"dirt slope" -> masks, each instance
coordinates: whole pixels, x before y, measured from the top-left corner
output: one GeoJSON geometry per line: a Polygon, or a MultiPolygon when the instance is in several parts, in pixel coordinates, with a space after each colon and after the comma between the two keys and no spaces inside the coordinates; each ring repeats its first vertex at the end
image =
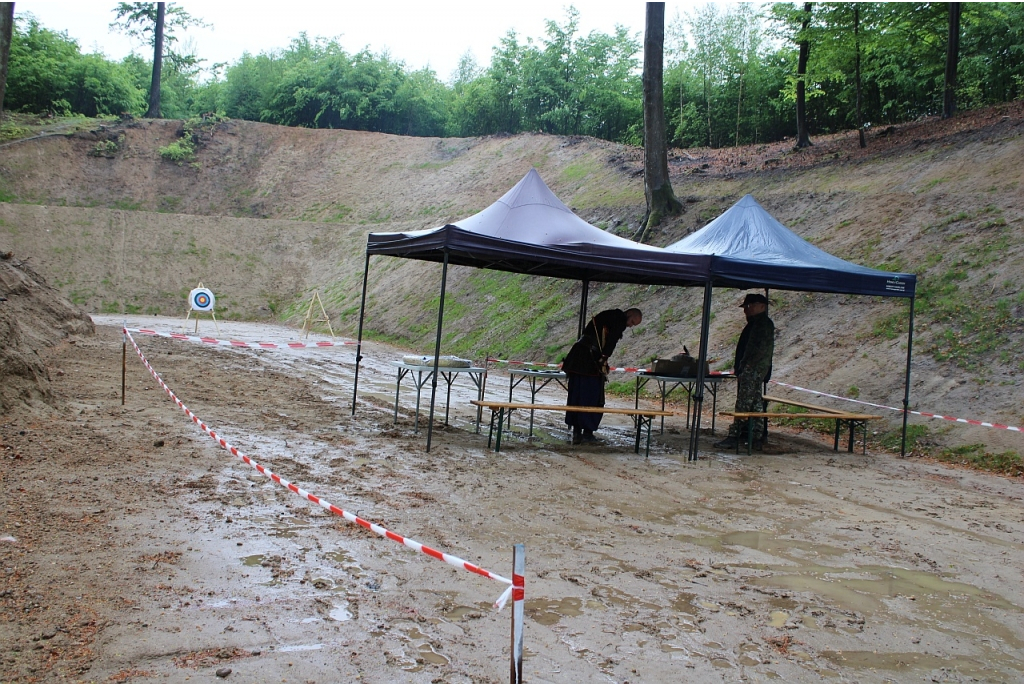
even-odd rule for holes
{"type": "Polygon", "coordinates": [[[40,352],[62,342],[70,336],[90,335],[94,333],[93,323],[86,313],[70,303],[35,273],[27,264],[12,258],[9,253],[0,253],[0,354],[0,415],[16,407],[41,407],[53,401],[49,371],[40,356],[40,352]]]}
{"type": "MultiPolygon", "coordinates": [[[[437,226],[487,207],[534,165],[556,193],[588,221],[630,237],[643,214],[641,151],[601,140],[533,135],[450,140],[397,137],[364,132],[303,130],[236,121],[219,124],[192,166],[161,161],[157,149],[176,139],[179,121],[139,121],[4,146],[0,157],[0,224],[0,247],[28,260],[72,301],[90,311],[184,315],[184,295],[200,281],[215,291],[223,318],[300,320],[311,291],[318,288],[342,333],[355,334],[366,232],[437,226]]],[[[705,224],[748,192],[779,219],[818,246],[860,264],[916,272],[935,295],[918,303],[912,399],[915,409],[1016,425],[1023,424],[1020,347],[1024,339],[1024,252],[1020,245],[1024,103],[1015,103],[944,122],[933,120],[872,131],[866,152],[857,148],[855,134],[819,139],[809,151],[793,152],[787,143],[723,150],[678,151],[672,158],[673,182],[687,212],[649,238],[655,244],[668,244],[705,224]]],[[[907,304],[778,292],[772,312],[778,327],[777,379],[894,407],[901,404],[907,304]]],[[[484,354],[549,361],[557,358],[572,339],[580,286],[455,268],[449,276],[446,351],[480,359],[484,354]]],[[[439,268],[376,257],[371,272],[366,326],[371,334],[422,350],[433,341],[439,268]]],[[[667,288],[594,286],[591,307],[639,305],[648,313],[644,325],[620,344],[618,364],[635,364],[697,343],[699,294],[667,288]]],[[[984,443],[994,450],[1020,450],[1020,435],[930,422],[928,439],[940,445],[984,443]]],[[[715,293],[711,348],[726,368],[740,324],[735,292],[715,293]]]]}

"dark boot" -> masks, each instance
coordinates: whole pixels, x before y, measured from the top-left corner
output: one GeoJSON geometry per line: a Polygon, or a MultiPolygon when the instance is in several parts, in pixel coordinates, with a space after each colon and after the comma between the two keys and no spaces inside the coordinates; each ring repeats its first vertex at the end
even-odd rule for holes
{"type": "Polygon", "coordinates": [[[583,440],[582,430],[577,427],[573,427],[572,444],[574,445],[578,445],[582,444],[583,440]]]}
{"type": "Polygon", "coordinates": [[[738,445],[738,439],[733,436],[727,436],[727,437],[713,444],[714,447],[720,449],[736,449],[738,445]]]}

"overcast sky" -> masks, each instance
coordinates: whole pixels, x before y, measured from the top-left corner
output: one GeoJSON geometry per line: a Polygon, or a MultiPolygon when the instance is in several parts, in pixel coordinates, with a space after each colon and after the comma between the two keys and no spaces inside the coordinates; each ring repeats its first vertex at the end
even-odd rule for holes
{"type": "MultiPolygon", "coordinates": [[[[408,0],[364,0],[360,2],[320,2],[297,0],[290,2],[250,2],[208,0],[204,2],[175,3],[213,26],[207,29],[190,28],[180,39],[194,39],[195,52],[210,65],[220,62],[234,63],[245,51],[255,54],[284,47],[303,30],[311,36],[335,37],[347,51],[354,52],[366,47],[376,54],[386,49],[394,59],[402,60],[413,70],[429,65],[443,81],[449,79],[463,53],[471,52],[482,67],[490,63],[491,49],[510,28],[521,37],[543,38],[547,18],[563,23],[567,6],[574,4],[580,12],[580,29],[585,34],[593,30],[611,34],[618,23],[643,36],[645,2],[634,0],[586,0],[571,2],[528,0],[505,2],[442,0],[412,2],[408,0]]],[[[32,12],[44,27],[65,32],[78,41],[84,52],[98,51],[116,60],[136,49],[143,54],[149,53],[123,35],[108,29],[116,2],[30,0],[14,4],[16,15],[32,12]]],[[[666,24],[675,14],[704,3],[689,2],[666,2],[666,24]]]]}

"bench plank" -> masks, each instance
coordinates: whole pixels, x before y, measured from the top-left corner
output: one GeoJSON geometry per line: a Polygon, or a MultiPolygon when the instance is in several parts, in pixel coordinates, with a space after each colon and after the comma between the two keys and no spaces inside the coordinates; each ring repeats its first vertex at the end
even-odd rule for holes
{"type": "Polygon", "coordinates": [[[500,408],[511,409],[543,410],[558,411],[567,411],[583,413],[604,413],[630,415],[657,416],[674,416],[675,412],[664,410],[637,408],[600,407],[538,404],[477,400],[471,400],[471,404],[492,409],[500,408]]]}
{"type": "Polygon", "coordinates": [[[631,415],[636,427],[635,450],[639,454],[643,427],[647,428],[647,453],[649,457],[650,429],[654,416],[672,416],[676,412],[654,409],[580,406],[539,404],[480,400],[471,400],[471,404],[492,410],[488,443],[489,447],[495,431],[495,424],[497,420],[497,436],[494,442],[496,452],[500,451],[501,437],[504,429],[506,414],[510,417],[513,410],[548,411],[631,415]]]}
{"type": "MultiPolygon", "coordinates": [[[[748,420],[748,434],[747,439],[748,455],[751,451],[753,427],[751,419],[760,418],[817,419],[835,421],[834,442],[834,450],[838,451],[840,430],[843,421],[848,421],[850,429],[848,452],[853,451],[855,429],[858,424],[862,426],[864,431],[864,452],[866,453],[867,420],[880,420],[883,416],[852,413],[835,410],[827,410],[816,413],[757,412],[746,412],[724,411],[720,412],[721,415],[748,420]]],[[[798,406],[802,406],[797,403],[792,403],[798,406]]]]}
{"type": "Polygon", "coordinates": [[[763,400],[769,402],[774,402],[808,409],[822,412],[833,413],[843,413],[842,410],[838,410],[808,403],[767,395],[763,395],[763,400]]]}
{"type": "Polygon", "coordinates": [[[806,419],[829,419],[852,420],[856,421],[880,419],[884,417],[878,415],[872,415],[842,412],[814,413],[761,412],[743,412],[723,411],[719,414],[739,418],[783,418],[806,419]]]}

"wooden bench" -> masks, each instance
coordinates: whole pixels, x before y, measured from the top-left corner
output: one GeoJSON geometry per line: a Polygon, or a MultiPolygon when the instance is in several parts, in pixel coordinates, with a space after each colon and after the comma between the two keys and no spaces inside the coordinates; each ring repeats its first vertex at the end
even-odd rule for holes
{"type": "Polygon", "coordinates": [[[519,409],[533,411],[549,411],[630,415],[632,417],[636,428],[634,451],[639,454],[642,431],[646,426],[647,432],[646,452],[644,456],[649,456],[651,425],[654,417],[673,416],[674,412],[654,409],[575,406],[506,402],[479,400],[472,400],[470,404],[491,410],[491,417],[488,444],[490,448],[497,422],[497,434],[494,441],[496,453],[500,451],[501,438],[506,422],[506,416],[511,416],[512,411],[519,409]]]}
{"type": "Polygon", "coordinates": [[[867,421],[875,419],[881,419],[883,416],[854,413],[768,395],[762,395],[766,403],[774,402],[780,404],[798,407],[811,411],[807,413],[766,412],[720,412],[721,415],[748,420],[747,448],[750,455],[752,446],[753,425],[750,419],[759,418],[781,418],[805,420],[819,419],[835,421],[834,438],[834,451],[838,451],[840,435],[843,422],[847,422],[849,426],[848,452],[854,452],[855,431],[858,426],[863,429],[863,450],[866,455],[867,427],[867,421]]]}

